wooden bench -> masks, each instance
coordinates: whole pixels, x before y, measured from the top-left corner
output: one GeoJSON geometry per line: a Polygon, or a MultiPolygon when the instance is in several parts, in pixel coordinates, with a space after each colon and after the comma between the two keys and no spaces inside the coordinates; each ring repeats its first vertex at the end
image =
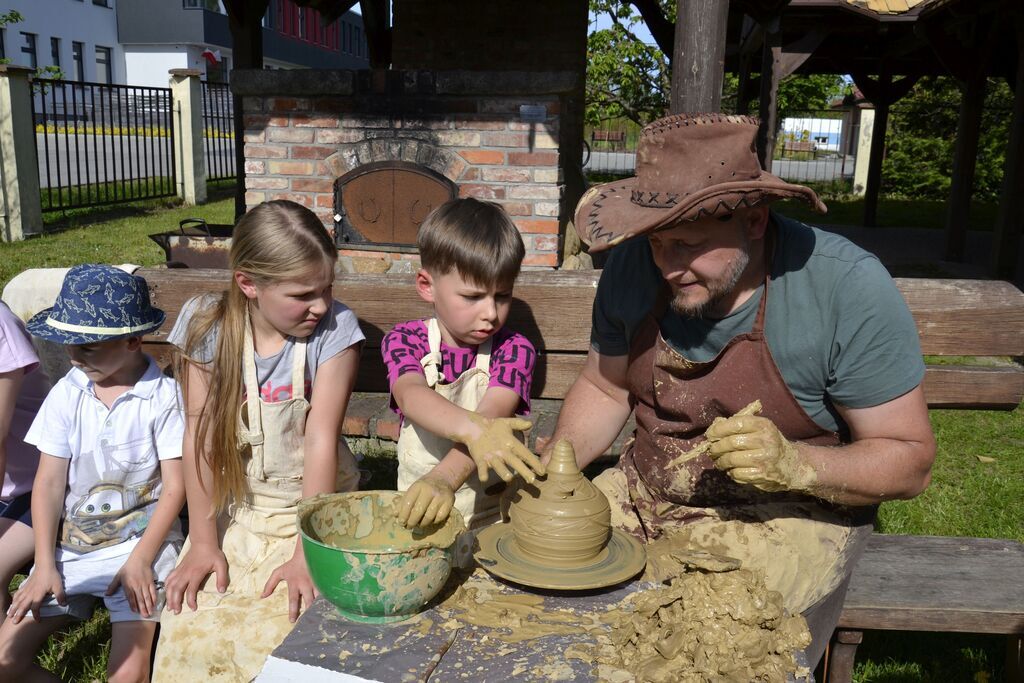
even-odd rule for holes
{"type": "MultiPolygon", "coordinates": [[[[995,633],[1008,636],[1007,662],[1008,680],[1020,680],[1021,639],[1024,629],[1024,546],[1014,541],[983,539],[875,535],[855,572],[827,664],[829,681],[849,681],[856,647],[864,630],[889,629],[922,631],[995,633]]],[[[920,279],[896,279],[917,323],[923,351],[927,356],[1024,357],[1024,294],[1008,283],[993,281],[920,279]]],[[[517,283],[509,326],[533,340],[539,354],[532,395],[541,401],[561,399],[577,376],[589,347],[590,315],[599,272],[593,271],[525,272],[517,283]]],[[[335,281],[335,296],[357,311],[366,339],[356,390],[378,398],[378,415],[353,415],[346,419],[345,433],[358,437],[372,432],[390,439],[397,435],[397,422],[388,422],[384,396],[388,387],[378,347],[383,334],[398,322],[429,315],[431,309],[416,296],[412,276],[342,275],[335,281]]],[[[1024,397],[1024,369],[1015,363],[980,360],[953,365],[928,365],[924,388],[930,407],[974,409],[1015,409],[1024,397]]],[[[183,303],[194,294],[221,290],[228,282],[227,271],[179,269],[145,269],[139,272],[149,283],[154,302],[168,313],[168,323],[148,340],[147,349],[165,362],[168,349],[165,339],[183,303]]],[[[530,444],[538,449],[553,428],[553,418],[534,428],[530,444]]]]}
{"type": "Polygon", "coordinates": [[[594,130],[591,134],[591,142],[608,142],[613,151],[617,146],[624,145],[626,138],[626,131],[594,130]]]}

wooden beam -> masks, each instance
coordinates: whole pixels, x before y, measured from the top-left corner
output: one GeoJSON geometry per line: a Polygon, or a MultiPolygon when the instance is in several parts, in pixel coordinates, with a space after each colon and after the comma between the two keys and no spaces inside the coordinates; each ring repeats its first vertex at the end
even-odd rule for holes
{"type": "MultiPolygon", "coordinates": [[[[232,53],[235,69],[263,69],[262,20],[270,0],[225,0],[225,7],[228,14],[229,27],[232,37],[232,53]]],[[[235,133],[235,164],[236,168],[235,215],[236,219],[245,213],[245,183],[244,122],[242,98],[233,95],[233,122],[235,133]]]]}
{"type": "Polygon", "coordinates": [[[778,88],[782,66],[782,36],[779,17],[776,17],[765,23],[765,38],[763,43],[759,106],[760,124],[757,136],[757,149],[760,162],[764,170],[771,171],[777,127],[777,100],[778,88]]]}
{"type": "Polygon", "coordinates": [[[782,47],[781,68],[779,75],[780,80],[792,74],[811,57],[814,52],[822,43],[829,34],[828,30],[816,28],[805,34],[799,39],[782,47]]]}
{"type": "Polygon", "coordinates": [[[724,74],[724,62],[729,0],[678,0],[678,4],[673,63],[670,107],[671,113],[692,112],[718,112],[721,108],[721,97],[724,74]]]}
{"type": "Polygon", "coordinates": [[[1016,36],[1017,60],[1013,109],[1006,152],[998,215],[993,236],[991,263],[991,274],[997,278],[1012,280],[1015,275],[1016,267],[1020,252],[1021,234],[1024,227],[1024,14],[1019,7],[1013,18],[1016,36]]]}
{"type": "Polygon", "coordinates": [[[364,28],[366,33],[370,64],[370,68],[387,68],[391,64],[392,46],[392,32],[390,26],[390,3],[386,0],[360,0],[360,4],[364,28]]]}
{"type": "Polygon", "coordinates": [[[671,65],[674,55],[675,25],[667,17],[658,0],[633,0],[632,4],[637,8],[645,22],[648,29],[662,53],[666,55],[671,65]]]}
{"type": "Polygon", "coordinates": [[[945,231],[946,240],[945,255],[947,261],[964,262],[968,221],[980,135],[980,128],[985,96],[986,79],[983,70],[976,70],[962,87],[962,99],[960,107],[956,143],[954,151],[950,192],[947,208],[945,231]]]}

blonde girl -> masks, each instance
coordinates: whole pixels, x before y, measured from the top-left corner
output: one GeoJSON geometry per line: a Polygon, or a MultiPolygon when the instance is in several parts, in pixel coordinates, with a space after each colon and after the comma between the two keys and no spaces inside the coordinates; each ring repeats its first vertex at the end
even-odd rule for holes
{"type": "Polygon", "coordinates": [[[311,211],[290,201],[269,201],[244,214],[234,229],[230,254],[231,284],[221,296],[198,297],[186,303],[168,339],[179,348],[174,369],[182,383],[186,420],[184,455],[190,531],[178,565],[166,582],[167,605],[156,656],[154,680],[205,680],[250,681],[257,675],[267,655],[281,642],[300,612],[315,596],[296,529],[296,504],[300,497],[356,488],[358,476],[352,455],[341,439],[341,425],[354,382],[363,335],[353,311],[331,298],[336,250],[323,226],[311,211]]]}

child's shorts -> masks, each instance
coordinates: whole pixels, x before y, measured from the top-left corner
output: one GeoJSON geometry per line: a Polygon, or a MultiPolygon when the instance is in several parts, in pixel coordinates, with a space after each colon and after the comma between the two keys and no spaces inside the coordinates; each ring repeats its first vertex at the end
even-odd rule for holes
{"type": "Polygon", "coordinates": [[[122,586],[111,596],[105,595],[110,582],[128,559],[128,554],[91,561],[89,554],[84,554],[70,561],[57,562],[57,568],[63,579],[67,605],[61,606],[52,595],[42,602],[39,617],[68,616],[81,621],[90,619],[100,599],[109,611],[111,623],[126,621],[148,621],[159,622],[159,615],[162,608],[162,584],[175,566],[180,548],[179,543],[164,543],[153,565],[155,577],[161,587],[160,596],[157,607],[149,618],[132,611],[122,586]]]}
{"type": "Polygon", "coordinates": [[[27,526],[31,527],[31,490],[7,501],[0,501],[0,518],[9,519],[23,523],[27,526]]]}

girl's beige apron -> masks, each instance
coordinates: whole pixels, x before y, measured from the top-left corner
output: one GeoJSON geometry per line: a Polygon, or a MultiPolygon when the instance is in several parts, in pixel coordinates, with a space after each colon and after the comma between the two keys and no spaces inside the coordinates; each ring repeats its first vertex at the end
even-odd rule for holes
{"type": "MultiPolygon", "coordinates": [[[[490,377],[489,373],[492,339],[488,339],[478,347],[475,366],[463,373],[452,383],[444,384],[441,366],[441,335],[437,319],[431,318],[427,322],[429,352],[421,360],[428,386],[450,402],[466,410],[475,411],[487,390],[490,377]]],[[[405,419],[401,428],[397,449],[398,465],[398,491],[405,491],[417,480],[431,471],[453,447],[453,442],[437,435],[405,419]]],[[[499,497],[504,487],[502,481],[496,477],[485,488],[474,471],[466,482],[457,490],[455,507],[460,511],[469,529],[475,531],[499,520],[499,497]]],[[[462,534],[456,554],[459,565],[464,565],[471,555],[474,534],[462,534]]]]}
{"type": "MultiPolygon", "coordinates": [[[[285,582],[280,582],[271,596],[259,598],[272,572],[295,554],[297,534],[297,502],[301,498],[304,451],[303,438],[309,403],[304,397],[306,352],[306,339],[296,339],[293,348],[292,399],[270,403],[262,401],[257,380],[254,347],[248,319],[244,338],[244,372],[247,400],[241,408],[239,441],[251,448],[246,463],[246,482],[249,493],[244,501],[234,502],[218,520],[218,536],[229,567],[229,583],[225,594],[217,593],[215,577],[211,575],[197,599],[199,609],[193,613],[186,604],[178,616],[166,609],[161,616],[161,630],[154,669],[154,681],[250,681],[257,676],[267,656],[285,637],[293,626],[288,620],[288,590],[285,582]]],[[[354,490],[359,479],[354,459],[344,442],[339,442],[338,491],[354,490]]],[[[191,543],[187,539],[180,557],[187,554],[191,543]]]]}
{"type": "Polygon", "coordinates": [[[667,287],[632,339],[627,379],[635,403],[636,431],[616,467],[601,474],[593,481],[606,493],[612,505],[612,523],[647,542],[669,534],[693,548],[739,558],[745,567],[763,569],[768,587],[782,592],[787,610],[807,617],[814,641],[807,653],[812,666],[823,650],[841,607],[848,577],[871,531],[874,508],[847,508],[794,492],[770,493],[736,483],[704,454],[670,470],[668,463],[700,442],[714,418],[731,416],[756,398],[763,403],[762,415],[772,420],[787,439],[818,445],[839,445],[839,434],[822,429],[809,417],[788,388],[771,355],[764,333],[769,284],[767,276],[752,331],[732,338],[714,359],[703,363],[686,359],[663,339],[658,322],[671,296],[667,287]]]}

